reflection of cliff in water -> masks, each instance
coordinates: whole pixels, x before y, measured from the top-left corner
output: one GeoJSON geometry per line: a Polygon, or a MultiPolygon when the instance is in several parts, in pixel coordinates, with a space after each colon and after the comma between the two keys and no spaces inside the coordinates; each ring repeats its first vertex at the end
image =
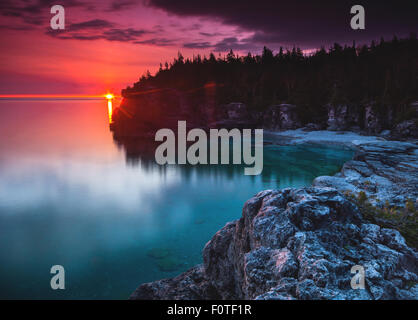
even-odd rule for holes
{"type": "MultiPolygon", "coordinates": [[[[218,176],[226,176],[232,179],[233,178],[238,175],[244,175],[244,168],[249,166],[244,164],[240,165],[232,165],[232,148],[230,151],[230,164],[225,164],[211,165],[207,164],[197,165],[184,164],[166,165],[160,165],[155,162],[155,150],[161,142],[157,142],[153,140],[153,137],[146,138],[142,137],[118,137],[114,135],[113,138],[117,146],[123,150],[125,154],[127,164],[131,166],[139,166],[146,171],[158,171],[162,173],[166,172],[168,170],[174,170],[180,172],[183,177],[190,177],[193,175],[217,177],[218,176]]],[[[263,177],[268,175],[269,169],[263,171],[263,177]]]]}
{"type": "MultiPolygon", "coordinates": [[[[166,89],[141,92],[133,96],[124,97],[119,107],[114,108],[112,114],[111,129],[115,143],[124,151],[127,164],[133,166],[140,166],[142,170],[151,171],[157,171],[165,174],[168,170],[178,172],[185,177],[190,177],[195,175],[214,178],[222,176],[230,179],[244,176],[244,168],[249,165],[233,165],[230,159],[230,165],[158,165],[155,160],[155,150],[161,142],[155,142],[155,132],[162,128],[169,128],[177,133],[177,122],[183,120],[187,121],[187,130],[198,127],[203,129],[216,128],[254,128],[255,121],[250,116],[248,111],[241,103],[233,103],[226,105],[218,105],[214,96],[216,85],[208,85],[194,92],[181,92],[177,90],[166,89]]],[[[248,176],[252,179],[261,178],[263,182],[269,183],[273,186],[290,186],[296,181],[305,181],[307,186],[316,176],[333,174],[339,171],[341,164],[352,156],[353,152],[332,147],[320,146],[284,146],[270,145],[264,147],[264,164],[261,176],[248,176]]],[[[232,157],[232,150],[230,150],[230,158],[232,157]]]]}
{"type": "MultiPolygon", "coordinates": [[[[322,175],[329,175],[338,172],[344,162],[352,157],[352,150],[337,147],[304,145],[281,146],[272,144],[264,146],[263,165],[263,170],[260,176],[246,176],[251,180],[260,179],[270,187],[284,187],[298,185],[309,185],[315,177],[322,175]]],[[[191,165],[187,164],[183,165],[158,165],[155,160],[155,151],[157,147],[161,142],[155,142],[153,137],[122,137],[114,136],[114,140],[118,147],[124,151],[127,164],[135,167],[139,167],[143,170],[150,172],[154,171],[164,175],[169,171],[180,173],[185,180],[189,180],[194,177],[198,178],[208,178],[215,179],[219,178],[236,179],[237,181],[244,176],[244,168],[249,166],[244,164],[238,165],[233,165],[230,158],[230,164],[204,165],[191,165]]],[[[230,150],[230,157],[232,157],[232,150],[230,150]]]]}

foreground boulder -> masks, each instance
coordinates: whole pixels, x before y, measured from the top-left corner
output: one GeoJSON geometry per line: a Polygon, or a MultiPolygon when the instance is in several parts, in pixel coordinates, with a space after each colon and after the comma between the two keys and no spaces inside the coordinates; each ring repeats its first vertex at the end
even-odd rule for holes
{"type": "Polygon", "coordinates": [[[290,188],[277,191],[268,190],[261,192],[246,202],[240,219],[229,223],[214,235],[203,250],[203,265],[195,267],[173,279],[166,279],[141,285],[132,295],[130,299],[333,299],[418,299],[418,253],[407,246],[402,236],[396,230],[381,228],[376,225],[364,223],[358,208],[335,189],[313,187],[297,189],[290,188]],[[365,289],[352,289],[350,284],[352,279],[351,268],[356,265],[363,266],[365,271],[365,289]]]}

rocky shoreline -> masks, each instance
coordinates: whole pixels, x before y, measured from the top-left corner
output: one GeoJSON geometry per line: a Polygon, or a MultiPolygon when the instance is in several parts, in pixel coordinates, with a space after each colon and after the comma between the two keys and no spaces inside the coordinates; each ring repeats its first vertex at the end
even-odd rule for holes
{"type": "Polygon", "coordinates": [[[313,131],[307,132],[299,129],[273,133],[275,138],[270,138],[273,142],[277,139],[286,138],[286,144],[298,144],[302,143],[317,144],[330,144],[347,146],[355,150],[355,154],[352,160],[346,162],[339,173],[333,176],[322,176],[315,179],[312,185],[318,187],[329,187],[334,188],[343,193],[347,191],[356,194],[363,191],[374,206],[388,202],[392,206],[403,206],[407,200],[417,201],[418,197],[418,147],[418,141],[412,140],[408,142],[400,141],[391,141],[377,136],[364,136],[350,132],[313,131]]]}
{"type": "Polygon", "coordinates": [[[174,278],[161,280],[140,285],[129,299],[377,299],[418,299],[418,251],[407,245],[403,236],[396,230],[379,226],[366,220],[355,197],[359,195],[367,198],[367,202],[379,209],[388,206],[399,207],[412,206],[416,216],[418,189],[418,143],[414,142],[387,141],[380,138],[335,136],[326,134],[320,139],[321,131],[316,132],[316,137],[302,130],[277,134],[287,138],[287,143],[313,142],[320,143],[341,143],[355,148],[356,152],[353,159],[345,163],[341,171],[334,176],[317,177],[314,181],[312,187],[262,191],[245,203],[241,218],[227,224],[212,237],[203,250],[203,264],[196,266],[174,278]],[[362,265],[365,270],[366,289],[353,290],[350,285],[352,275],[350,271],[354,265],[362,265]]]}
{"type": "Polygon", "coordinates": [[[382,106],[378,107],[374,102],[358,105],[331,104],[321,107],[323,115],[308,120],[304,120],[305,107],[286,103],[271,105],[261,110],[255,110],[241,102],[233,102],[226,104],[218,104],[215,98],[216,86],[191,93],[173,89],[161,89],[151,88],[143,93],[125,94],[120,107],[114,109],[112,129],[116,138],[140,136],[152,137],[159,128],[176,128],[178,120],[187,121],[189,127],[206,129],[215,128],[261,128],[274,131],[291,130],[301,128],[308,131],[326,130],[330,132],[340,132],[347,131],[370,135],[375,135],[398,140],[418,139],[418,100],[405,106],[407,111],[405,115],[394,107],[390,108],[382,106]]]}

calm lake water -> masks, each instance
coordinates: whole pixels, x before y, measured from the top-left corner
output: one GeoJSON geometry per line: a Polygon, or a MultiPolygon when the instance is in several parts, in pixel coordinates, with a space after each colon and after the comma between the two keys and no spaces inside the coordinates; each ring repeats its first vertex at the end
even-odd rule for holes
{"type": "Polygon", "coordinates": [[[243,203],[262,189],[308,186],[316,176],[336,173],[344,162],[352,157],[352,151],[341,148],[303,145],[295,146],[264,146],[264,174],[255,177],[244,176],[242,168],[203,166],[199,167],[171,166],[163,170],[159,166],[139,161],[128,161],[124,150],[116,145],[109,130],[107,101],[98,100],[40,100],[36,101],[0,100],[0,298],[46,299],[126,299],[139,284],[176,275],[201,261],[201,250],[214,233],[227,222],[240,217],[243,203]],[[50,268],[54,265],[63,265],[66,273],[66,290],[52,290],[50,286],[50,268]]]}

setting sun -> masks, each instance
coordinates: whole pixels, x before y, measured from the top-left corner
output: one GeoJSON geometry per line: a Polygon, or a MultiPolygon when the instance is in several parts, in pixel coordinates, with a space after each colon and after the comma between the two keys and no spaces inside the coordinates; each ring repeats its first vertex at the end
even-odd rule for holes
{"type": "Polygon", "coordinates": [[[109,100],[113,99],[114,97],[114,95],[109,93],[105,95],[105,98],[109,100]]]}

